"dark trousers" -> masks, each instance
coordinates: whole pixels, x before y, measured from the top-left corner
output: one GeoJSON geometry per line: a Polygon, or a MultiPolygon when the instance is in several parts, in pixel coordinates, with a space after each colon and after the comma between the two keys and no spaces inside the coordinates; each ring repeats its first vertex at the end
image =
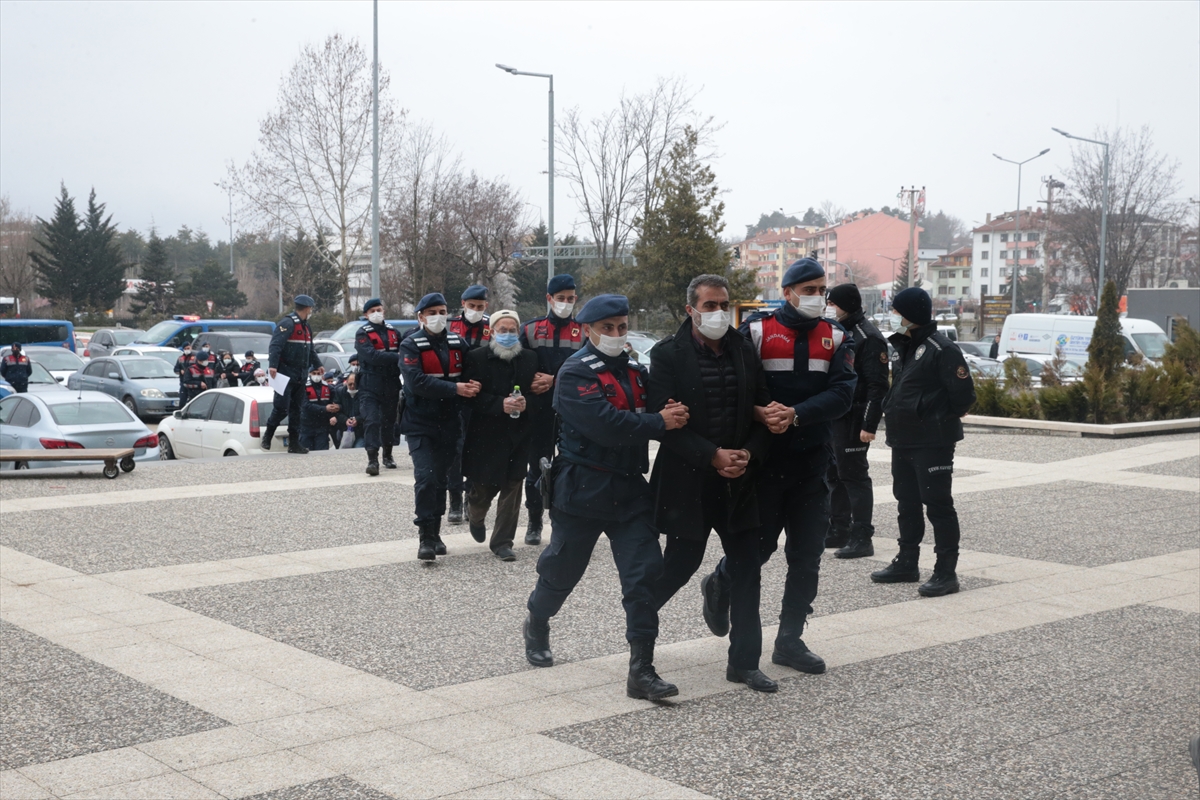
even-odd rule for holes
{"type": "Polygon", "coordinates": [[[190,392],[181,382],[179,387],[178,404],[181,409],[190,399],[190,392]]]}
{"type": "Polygon", "coordinates": [[[831,463],[828,475],[831,488],[831,528],[850,531],[855,538],[869,538],[873,533],[873,488],[867,458],[869,443],[859,440],[857,427],[852,418],[843,418],[833,422],[833,444],[834,458],[831,463]]]}
{"type": "Polygon", "coordinates": [[[28,385],[26,381],[21,381],[13,380],[9,382],[13,388],[15,393],[26,393],[28,385]]]}
{"type": "Polygon", "coordinates": [[[511,547],[514,542],[519,515],[522,490],[522,482],[519,478],[502,486],[479,484],[472,481],[467,496],[469,521],[471,525],[483,525],[493,500],[498,495],[496,519],[488,546],[494,551],[504,547],[511,547]]]}
{"type": "Polygon", "coordinates": [[[710,530],[715,529],[723,547],[730,581],[726,588],[730,594],[730,631],[729,664],[738,669],[758,669],[762,647],[760,604],[761,575],[757,529],[732,533],[728,531],[727,493],[719,491],[708,491],[706,486],[704,502],[704,532],[696,531],[700,538],[688,538],[667,535],[662,578],[655,584],[655,607],[660,610],[695,574],[703,561],[710,530]]]}
{"type": "Polygon", "coordinates": [[[446,499],[447,475],[457,445],[458,433],[457,426],[448,424],[435,433],[424,435],[407,435],[406,439],[414,471],[416,524],[439,521],[446,512],[446,499]]]}
{"type": "Polygon", "coordinates": [[[454,457],[448,473],[448,488],[450,492],[461,494],[466,490],[470,490],[470,482],[463,479],[462,454],[467,431],[469,427],[471,413],[470,409],[461,409],[460,414],[460,432],[454,457]]]}
{"type": "Polygon", "coordinates": [[[395,426],[399,400],[400,388],[398,381],[388,381],[381,377],[372,377],[370,381],[364,379],[363,386],[358,395],[360,423],[365,448],[378,451],[383,445],[390,451],[393,440],[393,430],[395,426]]]}
{"type": "Polygon", "coordinates": [[[541,409],[536,412],[531,424],[531,437],[529,465],[525,483],[526,506],[531,517],[541,515],[543,511],[542,497],[536,482],[541,478],[540,461],[542,457],[553,459],[555,447],[555,417],[553,409],[541,409]]]}
{"type": "Polygon", "coordinates": [[[584,574],[599,536],[603,533],[609,537],[622,588],[622,600],[626,616],[626,637],[628,641],[657,639],[658,619],[653,588],[662,575],[663,560],[657,536],[648,513],[626,521],[613,521],[577,516],[552,507],[550,515],[552,531],[549,545],[543,550],[537,565],[538,581],[528,600],[528,609],[535,618],[547,619],[555,615],[584,574]]]}
{"type": "Polygon", "coordinates": [[[960,538],[960,526],[952,495],[953,460],[955,448],[954,444],[946,446],[907,448],[893,448],[891,466],[893,481],[893,491],[897,504],[900,551],[916,551],[924,538],[926,513],[933,527],[938,570],[952,572],[956,569],[960,538]]]}
{"type": "Polygon", "coordinates": [[[305,397],[305,386],[303,377],[289,376],[289,380],[286,390],[286,395],[275,394],[272,412],[267,422],[267,427],[273,431],[278,426],[286,416],[289,442],[299,442],[302,408],[305,397]]]}
{"type": "Polygon", "coordinates": [[[330,434],[337,430],[329,426],[322,428],[315,426],[305,426],[302,430],[299,440],[302,446],[309,450],[329,450],[330,434]]]}

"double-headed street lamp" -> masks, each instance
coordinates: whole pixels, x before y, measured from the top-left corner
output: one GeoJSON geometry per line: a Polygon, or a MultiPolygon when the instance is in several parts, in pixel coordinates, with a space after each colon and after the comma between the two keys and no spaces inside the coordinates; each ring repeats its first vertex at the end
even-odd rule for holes
{"type": "Polygon", "coordinates": [[[555,273],[554,250],[554,149],[554,102],[553,75],[540,73],[521,71],[513,67],[497,63],[496,67],[512,75],[545,78],[549,80],[548,103],[549,114],[548,127],[548,173],[549,195],[547,220],[548,232],[548,246],[547,250],[548,262],[547,272],[548,281],[553,278],[555,273]]]}
{"type": "Polygon", "coordinates": [[[1052,126],[1053,131],[1067,138],[1100,145],[1104,148],[1102,184],[1102,202],[1099,244],[1098,280],[1096,287],[1096,305],[1098,310],[1103,289],[1105,278],[1106,244],[1106,228],[1108,208],[1109,176],[1109,143],[1073,135],[1052,126]]]}
{"type": "Polygon", "coordinates": [[[1015,217],[1014,268],[1011,278],[1011,313],[1017,313],[1017,301],[1018,283],[1020,272],[1020,217],[1021,209],[1020,202],[1022,166],[1050,152],[1048,147],[1036,155],[1019,162],[1004,158],[997,154],[992,154],[998,159],[1018,166],[1017,204],[1015,217]]]}

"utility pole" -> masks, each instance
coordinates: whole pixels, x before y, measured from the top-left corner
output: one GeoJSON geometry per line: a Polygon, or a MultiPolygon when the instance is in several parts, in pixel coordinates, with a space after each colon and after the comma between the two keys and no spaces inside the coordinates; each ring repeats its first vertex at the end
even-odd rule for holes
{"type": "Polygon", "coordinates": [[[1052,212],[1053,195],[1055,190],[1065,188],[1065,184],[1057,180],[1052,175],[1046,180],[1047,192],[1047,198],[1044,202],[1046,206],[1046,214],[1042,244],[1044,269],[1043,276],[1042,296],[1040,309],[1041,313],[1046,313],[1050,297],[1049,294],[1050,280],[1052,276],[1051,258],[1052,212]]]}
{"type": "MultiPolygon", "coordinates": [[[[379,107],[378,72],[378,0],[374,0],[373,7],[374,14],[373,37],[373,88],[372,109],[373,123],[372,214],[371,287],[371,297],[380,297],[379,189],[379,128],[378,115],[379,107]]],[[[346,307],[349,308],[349,298],[345,298],[346,307]]]]}
{"type": "Polygon", "coordinates": [[[907,190],[902,187],[898,196],[902,205],[906,204],[910,211],[908,253],[908,287],[916,286],[917,266],[917,250],[916,246],[917,240],[916,232],[917,220],[924,208],[925,198],[925,187],[918,188],[914,186],[907,190]]]}

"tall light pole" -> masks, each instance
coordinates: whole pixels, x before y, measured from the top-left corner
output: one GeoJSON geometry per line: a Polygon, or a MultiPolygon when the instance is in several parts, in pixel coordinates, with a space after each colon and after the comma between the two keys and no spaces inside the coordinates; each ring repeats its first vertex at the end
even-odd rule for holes
{"type": "MultiPolygon", "coordinates": [[[[371,281],[371,297],[380,297],[379,208],[379,129],[378,114],[379,100],[378,77],[378,0],[373,1],[374,18],[373,39],[373,103],[372,107],[373,125],[372,220],[371,281]]],[[[346,298],[347,306],[350,298],[346,298]]]]}
{"type": "Polygon", "coordinates": [[[234,274],[233,226],[232,209],[232,186],[224,186],[219,182],[214,182],[214,186],[227,189],[229,201],[229,230],[230,240],[229,244],[230,250],[230,275],[234,274]]]}
{"type": "Polygon", "coordinates": [[[554,246],[554,176],[555,172],[554,151],[554,102],[553,75],[540,73],[520,71],[516,68],[497,63],[496,67],[513,75],[545,78],[549,80],[548,103],[549,114],[548,129],[548,165],[549,201],[547,218],[548,232],[548,265],[547,269],[548,281],[555,275],[554,246]]]}
{"type": "Polygon", "coordinates": [[[1109,143],[1072,135],[1059,129],[1051,127],[1053,131],[1068,138],[1100,145],[1104,148],[1102,185],[1102,202],[1099,247],[1098,279],[1096,287],[1096,307],[1099,308],[1105,277],[1106,247],[1106,230],[1108,207],[1109,177],[1109,143]]]}
{"type": "Polygon", "coordinates": [[[1014,270],[1011,276],[1011,313],[1017,313],[1017,304],[1018,282],[1020,271],[1020,218],[1021,208],[1020,204],[1021,188],[1021,178],[1023,165],[1050,152],[1048,147],[1036,155],[1020,162],[1011,160],[994,153],[994,157],[1005,162],[1017,165],[1018,169],[1017,204],[1016,208],[1014,242],[1015,249],[1014,254],[1014,270]]]}

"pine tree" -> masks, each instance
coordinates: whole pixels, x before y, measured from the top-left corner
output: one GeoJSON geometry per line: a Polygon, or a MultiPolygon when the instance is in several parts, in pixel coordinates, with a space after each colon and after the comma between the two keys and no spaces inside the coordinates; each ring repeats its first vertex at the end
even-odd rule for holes
{"type": "Polygon", "coordinates": [[[112,308],[125,289],[125,278],[126,264],[118,238],[119,232],[112,222],[112,215],[105,216],[105,204],[96,202],[96,194],[94,188],[89,195],[87,212],[82,231],[83,257],[83,273],[78,281],[81,295],[76,298],[76,303],[97,311],[106,311],[112,308]]]}
{"type": "Polygon", "coordinates": [[[181,305],[187,312],[215,317],[232,315],[236,311],[247,304],[247,298],[238,288],[238,280],[215,259],[208,259],[194,272],[189,281],[183,288],[181,305]],[[214,304],[210,310],[208,306],[210,301],[214,304]]]}
{"type": "Polygon", "coordinates": [[[1097,315],[1097,319],[1088,348],[1089,357],[1088,366],[1097,368],[1105,379],[1112,377],[1124,360],[1124,339],[1121,329],[1116,284],[1109,280],[1105,285],[1097,315]]]}
{"type": "Polygon", "coordinates": [[[298,230],[295,238],[285,243],[283,254],[283,279],[285,295],[306,294],[314,298],[318,309],[329,310],[335,308],[340,297],[341,283],[336,269],[333,265],[337,262],[336,255],[321,255],[329,246],[326,237],[320,232],[314,242],[303,230],[298,230]]]}
{"type": "Polygon", "coordinates": [[[166,245],[153,229],[145,251],[141,271],[141,283],[131,307],[134,315],[147,321],[170,316],[174,313],[175,299],[175,275],[168,262],[168,254],[166,245]]]}
{"type": "Polygon", "coordinates": [[[893,285],[893,296],[903,290],[909,287],[909,258],[907,253],[905,253],[899,263],[893,285]]]}
{"type": "Polygon", "coordinates": [[[78,284],[83,271],[81,261],[83,248],[80,222],[73,200],[69,195],[64,185],[60,185],[60,196],[56,202],[54,215],[49,222],[39,218],[40,235],[34,240],[41,250],[30,253],[37,276],[37,292],[52,303],[62,315],[71,318],[77,308],[78,284]]]}

